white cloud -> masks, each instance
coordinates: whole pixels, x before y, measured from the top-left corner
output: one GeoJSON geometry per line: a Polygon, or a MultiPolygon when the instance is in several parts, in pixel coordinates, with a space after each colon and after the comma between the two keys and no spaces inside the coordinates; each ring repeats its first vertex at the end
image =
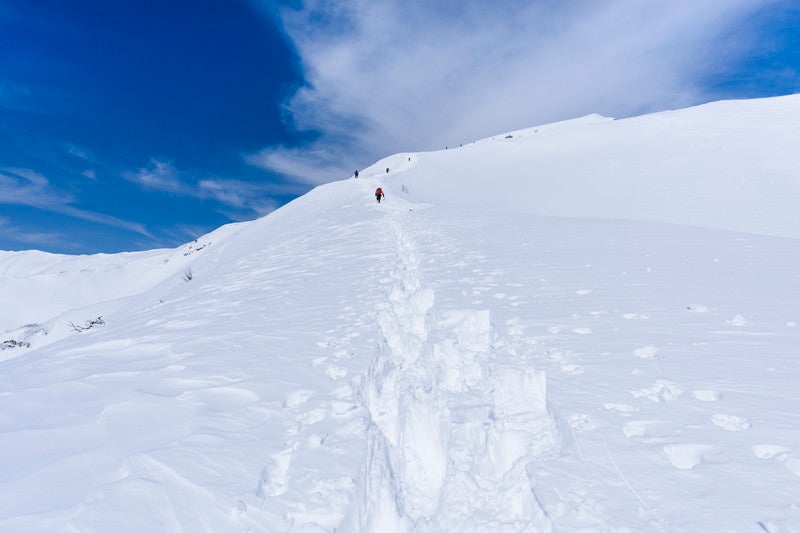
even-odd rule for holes
{"type": "MultiPolygon", "coordinates": [[[[279,10],[280,23],[298,51],[308,84],[298,90],[286,105],[287,115],[298,130],[319,131],[320,137],[308,150],[268,147],[248,159],[253,165],[293,176],[304,183],[318,183],[349,175],[356,162],[367,163],[395,152],[443,148],[505,131],[596,112],[613,116],[626,116],[654,110],[682,107],[716,98],[703,92],[700,79],[718,67],[720,58],[737,57],[743,50],[732,48],[721,49],[720,36],[734,27],[744,35],[747,29],[736,25],[774,0],[553,0],[501,2],[471,0],[436,2],[425,0],[353,0],[346,2],[304,0],[300,8],[279,10]]],[[[270,2],[265,2],[267,16],[276,16],[270,2]]]]}
{"type": "MultiPolygon", "coordinates": [[[[198,193],[200,197],[213,199],[221,203],[234,208],[247,210],[262,216],[272,211],[277,207],[277,203],[272,200],[265,198],[264,186],[260,184],[233,180],[206,179],[199,182],[198,187],[198,193]]],[[[230,218],[237,220],[243,217],[227,213],[230,218]]]]}
{"type": "Polygon", "coordinates": [[[55,205],[59,206],[68,204],[71,200],[69,196],[57,193],[50,185],[49,181],[42,175],[32,170],[23,168],[11,168],[7,167],[0,169],[0,203],[24,205],[40,208],[44,208],[55,205]]]}
{"type": "Polygon", "coordinates": [[[76,218],[89,221],[120,228],[140,234],[149,237],[153,235],[149,232],[144,224],[127,221],[110,215],[80,209],[70,206],[64,206],[54,211],[76,218]]]}
{"type": "Polygon", "coordinates": [[[346,153],[332,150],[328,143],[322,143],[305,149],[278,147],[266,148],[254,154],[247,155],[245,159],[250,164],[260,168],[281,174],[290,176],[301,183],[308,185],[314,185],[334,180],[341,177],[341,162],[338,166],[336,161],[346,157],[346,153]]]}
{"type": "Polygon", "coordinates": [[[22,230],[12,225],[7,225],[0,224],[3,228],[6,240],[18,243],[23,244],[27,247],[34,246],[46,246],[61,245],[71,240],[61,233],[47,232],[34,232],[22,230]]]}
{"type": "Polygon", "coordinates": [[[88,162],[92,162],[92,157],[87,149],[84,148],[73,143],[65,143],[64,149],[67,154],[75,158],[88,162]]]}
{"type": "Polygon", "coordinates": [[[123,174],[123,177],[138,184],[146,189],[163,191],[188,195],[192,194],[190,187],[180,179],[178,172],[172,163],[155,159],[151,159],[149,166],[141,168],[134,172],[127,172],[123,174]]]}
{"type": "Polygon", "coordinates": [[[216,201],[224,206],[219,211],[234,220],[245,219],[255,214],[260,216],[269,213],[277,207],[277,203],[268,198],[269,193],[280,192],[282,187],[267,183],[256,183],[230,179],[209,178],[197,180],[188,173],[181,171],[170,162],[152,159],[149,166],[136,171],[122,174],[125,178],[138,184],[146,189],[161,191],[184,196],[216,201]]]}
{"type": "MultiPolygon", "coordinates": [[[[42,175],[32,170],[23,168],[1,168],[0,173],[0,203],[22,205],[33,207],[46,211],[58,213],[75,218],[112,226],[124,229],[150,237],[151,235],[144,225],[123,220],[112,216],[77,208],[72,205],[73,198],[53,188],[47,179],[42,175]]],[[[39,243],[44,243],[44,238],[55,238],[51,233],[29,234],[27,242],[35,242],[32,236],[37,236],[39,243]]]]}

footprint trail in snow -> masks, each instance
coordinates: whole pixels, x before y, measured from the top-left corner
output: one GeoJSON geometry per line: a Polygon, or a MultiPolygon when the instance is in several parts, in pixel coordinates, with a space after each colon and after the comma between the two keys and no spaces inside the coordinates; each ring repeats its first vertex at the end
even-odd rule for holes
{"type": "Polygon", "coordinates": [[[556,423],[547,406],[546,377],[544,372],[510,367],[495,368],[490,359],[492,332],[489,310],[439,310],[433,290],[425,286],[413,237],[404,230],[398,215],[389,215],[388,223],[397,245],[397,266],[393,274],[393,286],[377,317],[383,339],[365,378],[363,393],[370,420],[365,478],[359,511],[359,531],[406,530],[410,531],[477,530],[540,531],[550,528],[549,520],[537,500],[533,481],[526,470],[529,463],[558,453],[560,444],[556,423]]]}

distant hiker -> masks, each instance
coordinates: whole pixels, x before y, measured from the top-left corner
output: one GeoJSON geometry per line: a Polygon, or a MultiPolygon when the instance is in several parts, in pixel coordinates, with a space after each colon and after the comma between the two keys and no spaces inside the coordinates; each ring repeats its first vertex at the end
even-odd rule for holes
{"type": "Polygon", "coordinates": [[[390,170],[387,166],[386,171],[386,173],[389,173],[389,169],[390,170]]]}
{"type": "Polygon", "coordinates": [[[385,196],[382,190],[382,188],[378,187],[375,192],[376,199],[379,204],[384,196],[385,196]]]}
{"type": "Polygon", "coordinates": [[[359,174],[358,170],[355,170],[354,175],[355,179],[357,179],[359,175],[359,174]]]}

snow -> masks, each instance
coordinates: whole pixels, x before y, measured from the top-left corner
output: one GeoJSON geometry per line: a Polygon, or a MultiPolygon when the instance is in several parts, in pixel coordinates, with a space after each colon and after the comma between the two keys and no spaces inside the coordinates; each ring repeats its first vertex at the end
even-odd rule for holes
{"type": "Polygon", "coordinates": [[[800,531],[800,405],[798,356],[800,183],[797,179],[800,96],[727,102],[618,121],[596,116],[513,132],[439,152],[396,154],[360,172],[360,178],[327,184],[254,222],[230,225],[175,250],[74,257],[31,252],[0,252],[0,341],[18,341],[0,351],[0,531],[796,531],[800,531]],[[371,195],[379,184],[388,197],[378,206],[371,195]]]}

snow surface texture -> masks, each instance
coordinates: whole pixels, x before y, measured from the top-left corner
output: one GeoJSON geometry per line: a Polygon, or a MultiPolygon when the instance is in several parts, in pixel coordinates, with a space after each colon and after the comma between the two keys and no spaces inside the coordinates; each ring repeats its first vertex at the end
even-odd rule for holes
{"type": "Polygon", "coordinates": [[[75,257],[26,252],[0,254],[0,531],[389,531],[800,531],[800,352],[800,286],[799,133],[800,98],[728,102],[618,121],[593,117],[501,135],[445,152],[395,155],[359,172],[361,177],[323,186],[260,220],[225,227],[177,250],[75,257]],[[378,206],[371,194],[379,184],[388,197],[378,206]]]}

